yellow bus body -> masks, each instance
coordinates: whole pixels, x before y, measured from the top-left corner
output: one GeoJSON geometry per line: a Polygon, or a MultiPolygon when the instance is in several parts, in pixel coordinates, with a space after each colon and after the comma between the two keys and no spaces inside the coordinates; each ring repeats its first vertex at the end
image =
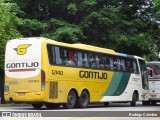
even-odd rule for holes
{"type": "MultiPolygon", "coordinates": [[[[7,46],[6,50],[5,77],[5,91],[4,95],[5,97],[5,101],[17,102],[34,103],[67,103],[68,95],[71,90],[75,90],[77,97],[80,97],[83,90],[87,91],[89,95],[89,103],[96,102],[108,102],[113,101],[113,98],[115,99],[114,101],[132,101],[132,95],[136,90],[138,93],[137,98],[142,101],[148,99],[147,94],[147,90],[143,90],[141,80],[140,74],[135,75],[131,73],[123,72],[119,72],[112,70],[98,69],[78,67],[74,67],[57,65],[51,65],[49,62],[49,57],[47,49],[47,45],[51,45],[85,51],[112,56],[122,56],[122,59],[127,59],[127,55],[120,54],[112,50],[81,44],[69,44],[46,39],[47,38],[32,38],[33,40],[31,41],[30,38],[24,38],[26,39],[11,40],[12,42],[16,41],[16,46],[17,46],[16,50],[18,50],[18,47],[25,44],[29,44],[31,46],[24,48],[27,50],[22,50],[18,56],[18,54],[14,53],[17,57],[16,61],[11,59],[6,55],[10,53],[8,53],[8,49],[14,49],[7,46]],[[8,62],[14,62],[18,61],[18,57],[22,57],[19,59],[23,59],[23,55],[20,55],[21,53],[27,56],[26,57],[25,61],[38,61],[41,65],[38,64],[35,68],[33,67],[23,69],[18,67],[27,67],[32,65],[30,64],[25,66],[24,63],[18,63],[14,64],[8,62]],[[35,55],[40,54],[40,58],[36,57],[28,58],[27,54],[30,54],[29,49],[36,50],[33,46],[37,46],[35,44],[39,42],[41,40],[40,46],[41,52],[35,53],[35,55]],[[44,89],[42,89],[42,70],[45,74],[45,85],[44,89]],[[126,84],[136,84],[136,86],[141,86],[137,88],[133,87],[128,88],[126,84]],[[125,73],[128,77],[127,83],[122,80],[125,76],[125,73]],[[117,87],[116,89],[112,91],[111,85],[117,87]],[[26,76],[30,73],[35,75],[28,77],[26,76]],[[132,75],[135,80],[130,80],[132,75]],[[121,94],[126,94],[127,96],[126,98],[121,94]],[[126,90],[130,88],[130,93],[126,90]],[[32,44],[33,41],[37,41],[33,44],[32,44]],[[117,81],[112,79],[119,79],[117,81]],[[100,77],[104,76],[105,79],[100,77]],[[14,69],[10,69],[11,66],[14,69]],[[118,93],[118,87],[120,90],[118,93]],[[123,100],[119,99],[123,97],[123,100]],[[104,100],[104,95],[106,97],[104,100]],[[20,75],[20,77],[16,76],[20,75]],[[125,86],[125,88],[121,87],[125,86]]],[[[132,56],[136,60],[141,58],[132,56]]],[[[14,50],[11,51],[15,52],[14,50]]]]}

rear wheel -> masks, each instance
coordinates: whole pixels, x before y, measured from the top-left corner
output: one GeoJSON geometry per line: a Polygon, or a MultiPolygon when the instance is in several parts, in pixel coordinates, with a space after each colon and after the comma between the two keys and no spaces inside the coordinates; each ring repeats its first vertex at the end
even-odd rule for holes
{"type": "Polygon", "coordinates": [[[46,103],[45,106],[49,109],[58,109],[60,106],[60,104],[52,103],[46,103]]]}
{"type": "Polygon", "coordinates": [[[32,104],[33,107],[37,109],[39,109],[44,105],[42,103],[38,103],[36,104],[32,104]]]}
{"type": "Polygon", "coordinates": [[[75,107],[76,103],[76,93],[72,90],[71,90],[68,95],[67,99],[67,103],[63,104],[64,108],[69,109],[71,109],[75,107]]]}
{"type": "Polygon", "coordinates": [[[138,99],[138,93],[134,92],[132,96],[132,100],[130,104],[132,105],[130,106],[136,106],[136,102],[138,99]]]}
{"type": "Polygon", "coordinates": [[[77,106],[81,108],[84,108],[88,106],[89,102],[89,95],[87,91],[85,90],[83,91],[82,92],[80,96],[77,101],[77,106]]]}

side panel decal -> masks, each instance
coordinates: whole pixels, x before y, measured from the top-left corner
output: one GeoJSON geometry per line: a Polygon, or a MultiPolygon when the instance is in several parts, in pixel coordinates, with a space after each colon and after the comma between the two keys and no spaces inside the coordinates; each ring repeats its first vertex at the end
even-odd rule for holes
{"type": "Polygon", "coordinates": [[[119,72],[115,72],[111,82],[108,89],[106,91],[103,95],[104,96],[118,96],[122,94],[126,88],[130,78],[131,74],[131,73],[126,72],[126,73],[119,72]]]}

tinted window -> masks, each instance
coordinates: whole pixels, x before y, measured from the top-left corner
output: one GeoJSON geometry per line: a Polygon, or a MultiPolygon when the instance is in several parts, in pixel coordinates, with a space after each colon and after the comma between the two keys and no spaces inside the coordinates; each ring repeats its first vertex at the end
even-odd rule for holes
{"type": "Polygon", "coordinates": [[[59,65],[63,65],[64,63],[62,53],[62,49],[59,48],[61,47],[54,46],[56,47],[52,47],[52,51],[54,51],[53,54],[54,58],[52,59],[55,59],[55,64],[59,65]]]}
{"type": "Polygon", "coordinates": [[[135,74],[139,74],[138,65],[137,64],[137,60],[135,58],[133,61],[133,71],[135,74]]]}
{"type": "Polygon", "coordinates": [[[97,60],[95,53],[90,52],[89,55],[89,66],[92,68],[97,68],[97,62],[98,58],[97,60]]]}
{"type": "Polygon", "coordinates": [[[160,75],[160,64],[148,64],[147,66],[151,68],[153,71],[153,75],[160,75]]]}
{"type": "Polygon", "coordinates": [[[50,65],[51,64],[55,64],[55,57],[54,54],[55,56],[54,51],[54,46],[50,45],[47,45],[48,55],[50,65]]]}
{"type": "Polygon", "coordinates": [[[87,52],[83,51],[79,51],[77,52],[78,60],[78,67],[89,67],[89,61],[87,52]]]}
{"type": "Polygon", "coordinates": [[[125,61],[126,60],[122,58],[121,61],[121,67],[122,71],[126,71],[125,61]]]}
{"type": "Polygon", "coordinates": [[[97,53],[89,51],[81,50],[70,48],[57,46],[51,45],[47,45],[49,61],[50,64],[60,65],[65,66],[80,67],[97,69],[117,71],[128,72],[135,73],[135,74],[139,73],[136,59],[133,59],[125,57],[109,55],[105,54],[97,53]]]}

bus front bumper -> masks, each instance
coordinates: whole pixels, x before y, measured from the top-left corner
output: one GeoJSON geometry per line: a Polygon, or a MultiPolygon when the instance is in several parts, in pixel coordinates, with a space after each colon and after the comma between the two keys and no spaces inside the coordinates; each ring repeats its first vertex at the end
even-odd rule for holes
{"type": "Polygon", "coordinates": [[[160,101],[160,94],[152,94],[149,96],[149,100],[152,101],[152,100],[154,101],[157,100],[155,101],[160,101]]]}

